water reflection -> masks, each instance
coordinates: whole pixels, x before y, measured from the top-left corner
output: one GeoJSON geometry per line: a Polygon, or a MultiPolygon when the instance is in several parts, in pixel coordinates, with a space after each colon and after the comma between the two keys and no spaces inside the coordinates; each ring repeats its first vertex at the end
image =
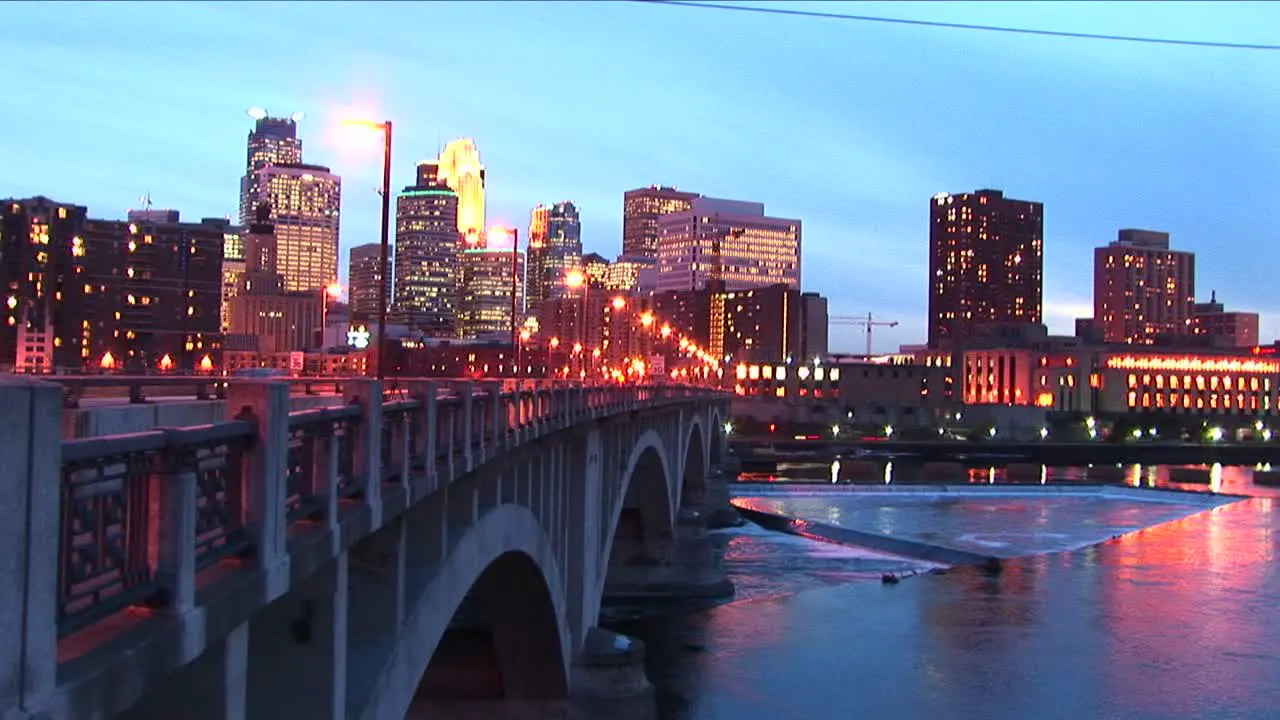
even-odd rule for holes
{"type": "Polygon", "coordinates": [[[896,483],[1041,484],[1069,483],[1098,484],[1116,483],[1136,487],[1161,488],[1264,497],[1280,497],[1280,488],[1254,484],[1254,472],[1271,472],[1270,463],[1251,466],[1197,465],[1176,466],[1131,464],[1123,465],[1056,466],[1017,464],[1003,466],[986,463],[965,468],[956,477],[924,480],[920,462],[903,459],[840,458],[828,463],[782,463],[777,474],[743,473],[738,477],[741,482],[797,483],[824,482],[829,484],[896,483]],[[1206,483],[1178,482],[1170,479],[1170,470],[1178,467],[1208,471],[1206,483]]]}

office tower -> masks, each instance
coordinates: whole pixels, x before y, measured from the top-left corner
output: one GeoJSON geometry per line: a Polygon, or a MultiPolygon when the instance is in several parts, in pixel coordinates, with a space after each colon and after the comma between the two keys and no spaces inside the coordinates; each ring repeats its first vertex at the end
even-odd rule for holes
{"type": "Polygon", "coordinates": [[[1042,323],[1043,207],[1042,203],[1006,198],[999,190],[979,190],[973,193],[934,195],[930,205],[930,246],[929,343],[931,347],[949,346],[964,342],[979,325],[1005,323],[1042,323]]]}
{"type": "Polygon", "coordinates": [[[1259,315],[1253,312],[1227,311],[1222,303],[1217,300],[1216,291],[1212,291],[1210,301],[1206,303],[1194,303],[1191,308],[1191,329],[1193,334],[1206,340],[1210,346],[1235,349],[1252,348],[1259,344],[1259,315]]]}
{"type": "Polygon", "coordinates": [[[458,308],[458,332],[461,339],[510,342],[511,338],[512,320],[512,297],[514,291],[516,312],[523,313],[524,254],[516,251],[513,268],[513,250],[509,247],[479,247],[465,249],[461,254],[461,290],[458,308]]]}
{"type": "Polygon", "coordinates": [[[548,254],[546,243],[551,207],[540,204],[532,210],[529,227],[527,250],[527,283],[526,294],[528,307],[536,311],[548,297],[547,276],[545,271],[548,254]]]}
{"type": "Polygon", "coordinates": [[[687,211],[693,199],[701,196],[696,193],[678,191],[675,187],[654,186],[631,190],[624,193],[623,224],[623,255],[656,259],[659,235],[658,220],[662,215],[687,211]]]}
{"type": "Polygon", "coordinates": [[[223,235],[222,284],[222,297],[220,309],[220,330],[225,333],[229,328],[229,301],[234,295],[239,283],[239,278],[246,268],[245,261],[243,235],[246,229],[241,226],[232,224],[227,218],[204,218],[201,224],[222,229],[223,235]]]}
{"type": "Polygon", "coordinates": [[[285,277],[278,270],[282,248],[271,219],[272,210],[265,202],[258,206],[245,238],[246,267],[235,295],[230,302],[230,330],[227,340],[238,347],[249,347],[264,355],[306,350],[318,344],[318,330],[323,327],[325,302],[323,286],[301,291],[289,291],[285,277]]]}
{"type": "Polygon", "coordinates": [[[85,304],[97,298],[87,297],[100,284],[96,282],[61,282],[84,270],[87,251],[84,242],[85,207],[56,202],[46,197],[0,200],[0,370],[52,371],[56,368],[83,368],[90,360],[93,328],[82,328],[80,314],[85,304]]]}
{"type": "MultiPolygon", "coordinates": [[[[535,307],[545,300],[563,297],[568,290],[565,281],[571,272],[580,268],[582,264],[581,228],[578,210],[574,204],[568,201],[557,203],[546,210],[546,227],[545,240],[535,246],[531,239],[530,252],[530,293],[531,305],[535,307]]],[[[533,225],[538,226],[540,207],[535,212],[533,225]]]]}
{"type": "Polygon", "coordinates": [[[445,185],[428,176],[419,178],[427,183],[406,188],[397,199],[396,219],[395,304],[397,315],[412,328],[430,337],[450,338],[456,336],[456,319],[460,273],[458,217],[459,196],[445,185]]]}
{"type": "Polygon", "coordinates": [[[283,276],[286,291],[319,291],[338,280],[338,252],[340,217],[341,180],[326,167],[315,165],[278,163],[266,167],[257,173],[258,180],[256,202],[269,206],[278,246],[278,272],[283,276]]]}
{"type": "MultiPolygon", "coordinates": [[[[457,219],[458,232],[464,238],[464,247],[482,247],[485,241],[485,167],[481,164],[478,149],[471,138],[459,138],[447,143],[435,161],[426,163],[426,170],[434,172],[438,180],[456,193],[458,198],[457,219]]],[[[420,166],[420,174],[425,170],[420,166]]]]}
{"type": "Polygon", "coordinates": [[[1194,300],[1194,253],[1170,250],[1168,233],[1144,230],[1125,229],[1119,231],[1117,240],[1106,246],[1094,249],[1094,321],[1101,328],[1105,343],[1153,344],[1157,339],[1191,335],[1191,307],[1194,300]]]}
{"type": "Polygon", "coordinates": [[[241,182],[240,213],[240,225],[246,225],[254,219],[254,210],[264,191],[260,171],[271,165],[280,164],[293,165],[302,163],[302,146],[297,134],[296,117],[278,118],[255,112],[255,127],[248,133],[246,171],[241,182]]]}
{"type": "Polygon", "coordinates": [[[662,215],[658,220],[658,292],[698,290],[713,282],[721,282],[729,291],[782,284],[798,288],[800,284],[801,224],[800,220],[767,217],[761,203],[697,197],[692,200],[688,210],[662,215]]]}
{"type": "Polygon", "coordinates": [[[608,289],[629,292],[637,292],[641,290],[641,275],[648,271],[656,270],[657,265],[656,260],[648,258],[622,255],[609,265],[605,277],[604,284],[608,289]]]}
{"type": "Polygon", "coordinates": [[[605,287],[609,276],[611,264],[607,259],[596,253],[589,253],[582,257],[581,270],[585,275],[590,286],[600,288],[605,287]]]}
{"type": "MultiPolygon", "coordinates": [[[[378,293],[380,283],[381,261],[381,247],[379,243],[370,243],[353,247],[349,252],[349,266],[348,289],[349,309],[353,318],[367,321],[377,319],[379,311],[378,293]]],[[[392,290],[389,284],[386,289],[389,299],[392,290]]]]}

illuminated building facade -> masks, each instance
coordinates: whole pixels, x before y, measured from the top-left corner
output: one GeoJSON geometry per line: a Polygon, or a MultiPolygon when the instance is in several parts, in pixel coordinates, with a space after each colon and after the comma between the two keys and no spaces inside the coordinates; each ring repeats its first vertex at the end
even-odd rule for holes
{"type": "Polygon", "coordinates": [[[510,341],[512,324],[512,296],[515,291],[517,312],[523,312],[523,294],[524,254],[517,251],[514,285],[513,280],[513,250],[509,247],[466,248],[461,254],[461,290],[458,309],[458,333],[462,339],[486,341],[510,341]]]}
{"type": "Polygon", "coordinates": [[[46,198],[6,201],[0,209],[0,298],[0,365],[34,371],[101,369],[131,371],[199,370],[219,362],[224,222],[176,223],[176,213],[163,216],[168,222],[88,220],[85,208],[57,203],[46,198]]]}
{"type": "Polygon", "coordinates": [[[527,249],[528,273],[526,293],[528,306],[532,309],[540,308],[542,304],[548,297],[545,268],[548,256],[547,235],[551,208],[541,204],[532,209],[529,226],[527,249]]]}
{"type": "Polygon", "coordinates": [[[654,186],[625,191],[623,206],[623,255],[657,260],[659,234],[658,219],[663,215],[688,211],[692,202],[700,194],[680,191],[673,187],[654,186]]]}
{"type": "MultiPolygon", "coordinates": [[[[349,252],[348,287],[349,309],[354,319],[369,320],[377,318],[379,310],[378,295],[381,271],[381,246],[377,243],[368,243],[351,248],[349,252]]],[[[389,299],[391,295],[391,287],[389,283],[386,290],[389,299]]]]}
{"type": "Polygon", "coordinates": [[[1217,301],[1216,292],[1212,292],[1209,303],[1194,303],[1191,309],[1191,332],[1198,337],[1206,338],[1211,346],[1242,349],[1257,346],[1259,341],[1259,317],[1257,313],[1226,310],[1222,303],[1217,301]]]}
{"type": "Polygon", "coordinates": [[[341,180],[324,166],[297,164],[272,164],[259,171],[257,203],[269,205],[278,245],[278,272],[283,276],[286,290],[293,292],[312,291],[317,292],[338,280],[338,255],[340,212],[341,180]]]}
{"type": "Polygon", "coordinates": [[[1094,250],[1094,321],[1101,330],[1104,341],[1109,343],[1152,344],[1161,339],[1183,337],[1191,334],[1191,307],[1194,301],[1195,255],[1189,252],[1170,250],[1168,233],[1144,230],[1120,229],[1118,240],[1094,250]]]}
{"type": "Polygon", "coordinates": [[[604,257],[596,253],[589,253],[582,256],[581,270],[585,275],[590,285],[594,287],[606,287],[611,269],[611,263],[604,257]]]}
{"type": "Polygon", "coordinates": [[[256,119],[254,128],[249,132],[247,143],[246,172],[241,181],[240,204],[240,225],[246,225],[254,219],[256,206],[266,191],[261,171],[269,166],[279,164],[292,165],[302,163],[302,144],[297,135],[297,124],[295,119],[270,117],[265,115],[256,119]]]}
{"type": "Polygon", "coordinates": [[[395,305],[398,316],[413,329],[429,337],[449,338],[457,335],[457,316],[460,275],[460,237],[458,227],[459,195],[444,185],[426,178],[430,184],[408,187],[397,198],[395,262],[395,305]]]}
{"type": "Polygon", "coordinates": [[[625,292],[635,292],[640,290],[640,282],[641,274],[647,271],[655,270],[657,266],[656,260],[644,257],[621,255],[609,266],[604,281],[604,286],[608,289],[625,292]]]}
{"type": "Polygon", "coordinates": [[[98,284],[76,282],[62,283],[61,278],[74,278],[85,271],[88,262],[84,233],[87,211],[85,207],[56,202],[44,197],[4,200],[0,206],[0,368],[50,372],[56,368],[81,368],[90,361],[91,346],[88,327],[82,330],[80,317],[86,305],[94,299],[85,296],[98,284]],[[61,298],[56,296],[61,285],[61,298]]]}
{"type": "Polygon", "coordinates": [[[708,351],[714,356],[727,359],[730,363],[768,363],[803,362],[825,357],[827,353],[827,299],[815,293],[804,293],[782,284],[769,287],[748,290],[712,292],[710,301],[708,351]]]}
{"type": "Polygon", "coordinates": [[[236,292],[240,275],[246,270],[243,236],[245,229],[241,226],[231,224],[229,220],[213,218],[202,220],[202,223],[223,227],[222,298],[220,312],[220,321],[221,331],[225,333],[229,330],[229,302],[236,292]]]}
{"type": "Polygon", "coordinates": [[[973,193],[951,195],[944,193],[934,196],[930,205],[930,279],[928,341],[931,348],[964,344],[978,326],[991,323],[1041,323],[1043,284],[1043,207],[1041,203],[1007,198],[999,190],[979,190],[973,193]]]}
{"type": "Polygon", "coordinates": [[[457,228],[464,241],[465,247],[483,247],[485,240],[485,190],[486,174],[474,141],[469,138],[458,138],[447,143],[436,161],[424,164],[433,169],[438,180],[456,193],[458,198],[457,219],[457,228]]]}
{"type": "Polygon", "coordinates": [[[657,254],[658,270],[657,290],[661,292],[698,290],[707,287],[709,283],[722,282],[727,289],[735,290],[783,284],[796,288],[800,287],[801,221],[769,217],[764,215],[764,204],[758,203],[696,197],[687,211],[662,215],[658,220],[659,237],[657,254]]]}
{"type": "Polygon", "coordinates": [[[250,349],[262,355],[303,351],[316,345],[322,323],[324,297],[320,288],[307,291],[289,291],[284,278],[277,270],[280,257],[280,244],[270,220],[270,208],[264,204],[259,206],[258,215],[245,237],[247,267],[241,278],[237,291],[230,304],[230,331],[227,338],[228,344],[238,349],[250,349]]]}
{"type": "Polygon", "coordinates": [[[1042,352],[1030,349],[965,351],[963,363],[963,391],[966,404],[1032,406],[1053,411],[1102,415],[1165,413],[1194,416],[1268,416],[1276,414],[1277,393],[1280,389],[1280,360],[1248,354],[1196,354],[1118,350],[1079,349],[1067,352],[1042,352]]]}
{"type": "Polygon", "coordinates": [[[543,280],[546,297],[553,298],[564,296],[568,291],[564,281],[571,271],[580,268],[582,261],[581,223],[578,210],[574,204],[566,201],[554,204],[548,213],[548,226],[545,255],[542,265],[543,280]]]}

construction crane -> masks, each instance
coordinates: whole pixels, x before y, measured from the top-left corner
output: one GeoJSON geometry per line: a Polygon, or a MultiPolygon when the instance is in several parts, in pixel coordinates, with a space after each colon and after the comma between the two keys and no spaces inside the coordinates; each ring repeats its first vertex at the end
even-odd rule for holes
{"type": "Polygon", "coordinates": [[[865,317],[861,316],[833,316],[829,318],[829,323],[835,325],[851,325],[865,328],[866,342],[866,357],[870,358],[872,354],[873,327],[896,327],[899,323],[895,321],[886,321],[876,320],[871,313],[867,313],[865,317]]]}

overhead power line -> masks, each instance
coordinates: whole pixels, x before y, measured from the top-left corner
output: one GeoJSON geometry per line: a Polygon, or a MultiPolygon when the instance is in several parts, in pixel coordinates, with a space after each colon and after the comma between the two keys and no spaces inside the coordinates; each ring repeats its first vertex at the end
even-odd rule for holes
{"type": "Polygon", "coordinates": [[[1153,44],[1220,49],[1273,51],[1280,50],[1280,45],[1222,42],[1218,41],[1132,36],[983,25],[860,15],[770,7],[735,5],[685,0],[631,0],[646,4],[791,16],[833,20],[868,22],[962,30],[993,32],[1064,38],[1153,44]]]}

